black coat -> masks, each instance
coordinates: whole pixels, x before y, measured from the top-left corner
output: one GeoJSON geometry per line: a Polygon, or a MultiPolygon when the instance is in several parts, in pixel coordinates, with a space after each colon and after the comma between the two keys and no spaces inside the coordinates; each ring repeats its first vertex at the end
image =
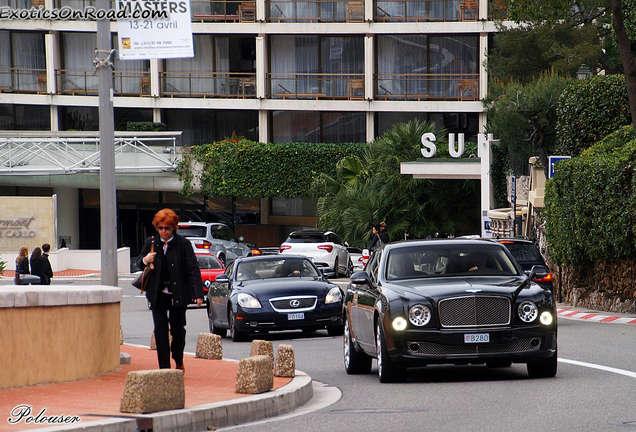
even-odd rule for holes
{"type": "Polygon", "coordinates": [[[44,262],[41,256],[37,258],[30,258],[31,274],[40,277],[40,284],[44,283],[45,278],[44,271],[44,262]]]}
{"type": "Polygon", "coordinates": [[[29,268],[29,260],[28,258],[23,256],[18,261],[16,265],[16,274],[28,274],[30,273],[29,268]]]}
{"type": "MultiPolygon", "coordinates": [[[[170,289],[172,293],[174,306],[186,307],[193,299],[204,298],[201,274],[192,245],[189,240],[175,233],[168,246],[168,252],[166,257],[171,284],[170,289]]],[[[146,268],[143,259],[151,250],[151,244],[154,240],[154,252],[156,252],[153,271],[146,289],[146,296],[152,305],[156,304],[158,293],[165,287],[160,287],[160,278],[164,259],[163,244],[158,234],[153,237],[148,238],[137,258],[138,268],[146,268]]]]}
{"type": "Polygon", "coordinates": [[[53,277],[53,273],[48,254],[42,254],[41,258],[43,263],[43,273],[44,277],[41,282],[41,284],[48,285],[52,284],[51,283],[51,278],[53,277]]]}

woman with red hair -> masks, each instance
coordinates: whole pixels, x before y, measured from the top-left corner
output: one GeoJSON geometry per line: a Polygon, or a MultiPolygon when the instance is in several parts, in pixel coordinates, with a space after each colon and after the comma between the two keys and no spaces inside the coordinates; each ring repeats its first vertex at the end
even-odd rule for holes
{"type": "Polygon", "coordinates": [[[177,368],[185,372],[183,358],[185,343],[186,309],[191,300],[196,300],[197,307],[201,306],[203,299],[202,279],[196,257],[192,245],[189,240],[177,234],[179,218],[173,210],[165,208],[156,213],[152,222],[157,231],[156,235],[147,239],[137,260],[138,266],[142,268],[153,263],[154,268],[146,288],[146,296],[151,305],[153,318],[159,368],[171,368],[170,357],[171,352],[177,368]],[[172,336],[172,344],[169,343],[169,331],[172,336]]]}
{"type": "Polygon", "coordinates": [[[26,246],[22,246],[19,251],[18,257],[16,259],[16,265],[14,283],[16,285],[21,285],[20,275],[25,274],[30,274],[29,268],[28,249],[26,246]]]}

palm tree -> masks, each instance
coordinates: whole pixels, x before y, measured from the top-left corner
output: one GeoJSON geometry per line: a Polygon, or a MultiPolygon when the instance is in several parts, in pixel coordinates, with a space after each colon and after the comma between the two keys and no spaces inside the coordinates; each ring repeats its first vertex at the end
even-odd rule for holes
{"type": "MultiPolygon", "coordinates": [[[[407,231],[412,238],[421,238],[438,233],[456,233],[460,230],[477,231],[479,227],[479,184],[474,181],[444,180],[423,180],[400,174],[400,163],[416,160],[420,155],[421,136],[428,132],[435,132],[435,124],[413,120],[407,123],[396,123],[383,135],[370,143],[361,160],[345,159],[338,164],[336,179],[325,177],[329,193],[318,201],[319,227],[339,232],[352,246],[366,247],[369,241],[373,224],[384,220],[389,228],[389,235],[392,240],[402,239],[407,231]]],[[[443,144],[443,140],[438,140],[438,144],[443,144]]]]}

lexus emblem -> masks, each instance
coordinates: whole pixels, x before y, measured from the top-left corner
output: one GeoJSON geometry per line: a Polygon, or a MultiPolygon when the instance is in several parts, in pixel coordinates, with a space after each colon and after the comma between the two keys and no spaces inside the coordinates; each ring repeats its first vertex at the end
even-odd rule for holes
{"type": "Polygon", "coordinates": [[[289,304],[290,304],[291,307],[296,308],[299,306],[300,306],[300,301],[295,299],[293,300],[291,300],[289,304]]]}

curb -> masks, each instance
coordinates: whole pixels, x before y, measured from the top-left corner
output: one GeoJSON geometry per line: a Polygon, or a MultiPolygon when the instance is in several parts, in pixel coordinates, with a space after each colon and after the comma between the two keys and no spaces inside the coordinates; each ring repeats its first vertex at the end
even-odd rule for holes
{"type": "Polygon", "coordinates": [[[636,317],[616,316],[604,315],[594,312],[579,311],[565,308],[557,309],[557,316],[558,316],[570,319],[584,320],[594,322],[612,323],[629,324],[636,324],[636,317]]]}
{"type": "Polygon", "coordinates": [[[304,372],[296,371],[296,375],[290,383],[273,391],[245,397],[228,402],[220,402],[195,406],[183,409],[131,416],[127,415],[120,417],[92,421],[71,426],[58,426],[35,429],[39,432],[75,431],[100,432],[133,432],[140,431],[167,432],[171,431],[182,432],[192,432],[242,424],[282,415],[290,412],[310,401],[313,397],[312,378],[304,372]]]}

